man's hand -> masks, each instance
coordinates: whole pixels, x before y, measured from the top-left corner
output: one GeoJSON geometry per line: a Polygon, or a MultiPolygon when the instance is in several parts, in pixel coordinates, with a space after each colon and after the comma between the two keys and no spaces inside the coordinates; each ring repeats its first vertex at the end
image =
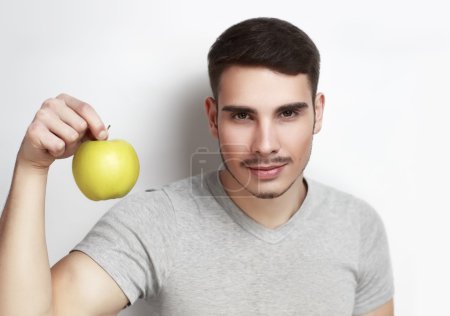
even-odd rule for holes
{"type": "Polygon", "coordinates": [[[17,162],[38,169],[48,169],[55,159],[64,158],[73,155],[80,143],[86,138],[103,139],[107,138],[107,131],[103,122],[93,108],[88,104],[66,94],[61,94],[54,98],[46,99],[36,114],[34,119],[30,125],[24,138],[18,154],[17,162]]]}

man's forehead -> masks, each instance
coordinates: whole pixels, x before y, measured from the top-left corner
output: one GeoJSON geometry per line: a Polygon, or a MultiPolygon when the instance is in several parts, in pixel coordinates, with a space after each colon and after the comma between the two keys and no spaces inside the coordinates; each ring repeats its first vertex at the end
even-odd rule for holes
{"type": "Polygon", "coordinates": [[[306,74],[289,75],[280,73],[268,68],[262,67],[238,66],[231,66],[224,71],[221,77],[218,89],[218,104],[229,104],[253,106],[266,103],[275,106],[296,102],[309,102],[311,99],[311,90],[308,78],[306,74]]]}

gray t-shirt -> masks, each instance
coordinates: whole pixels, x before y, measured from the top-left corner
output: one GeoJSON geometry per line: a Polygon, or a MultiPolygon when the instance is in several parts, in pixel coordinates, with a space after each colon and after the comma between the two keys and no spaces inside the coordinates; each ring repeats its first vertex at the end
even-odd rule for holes
{"type": "Polygon", "coordinates": [[[147,192],[133,194],[123,199],[104,215],[83,240],[74,249],[86,253],[112,276],[132,304],[140,297],[150,304],[151,315],[265,315],[346,316],[363,314],[375,309],[392,298],[394,290],[387,238],[381,219],[368,204],[352,196],[311,180],[305,180],[308,187],[307,195],[300,209],[283,225],[275,229],[265,228],[242,212],[229,198],[221,185],[217,171],[204,176],[197,176],[178,181],[147,192]]]}

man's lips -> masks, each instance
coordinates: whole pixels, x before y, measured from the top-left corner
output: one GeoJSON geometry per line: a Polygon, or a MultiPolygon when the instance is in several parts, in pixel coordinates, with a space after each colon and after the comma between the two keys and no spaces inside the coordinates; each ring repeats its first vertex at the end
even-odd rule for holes
{"type": "Polygon", "coordinates": [[[276,169],[286,165],[287,164],[283,164],[279,165],[263,166],[249,166],[247,167],[253,170],[257,170],[266,171],[276,169]]]}
{"type": "Polygon", "coordinates": [[[268,165],[270,166],[264,165],[254,166],[248,167],[252,175],[256,177],[260,180],[271,180],[277,178],[284,168],[285,164],[281,164],[283,165],[268,165]]]}
{"type": "Polygon", "coordinates": [[[289,157],[283,157],[279,156],[281,157],[277,157],[262,159],[261,157],[257,157],[250,159],[246,159],[241,161],[240,165],[248,170],[254,178],[262,181],[269,180],[273,180],[277,178],[283,171],[285,166],[294,161],[289,157]]]}

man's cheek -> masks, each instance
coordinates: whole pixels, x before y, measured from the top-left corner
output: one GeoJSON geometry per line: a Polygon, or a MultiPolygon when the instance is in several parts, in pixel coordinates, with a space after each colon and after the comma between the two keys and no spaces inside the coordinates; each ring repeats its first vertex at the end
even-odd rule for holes
{"type": "Polygon", "coordinates": [[[249,138],[251,133],[248,129],[237,126],[229,126],[225,123],[220,130],[221,139],[225,142],[229,144],[235,144],[233,145],[242,144],[240,145],[246,144],[249,138]]]}

